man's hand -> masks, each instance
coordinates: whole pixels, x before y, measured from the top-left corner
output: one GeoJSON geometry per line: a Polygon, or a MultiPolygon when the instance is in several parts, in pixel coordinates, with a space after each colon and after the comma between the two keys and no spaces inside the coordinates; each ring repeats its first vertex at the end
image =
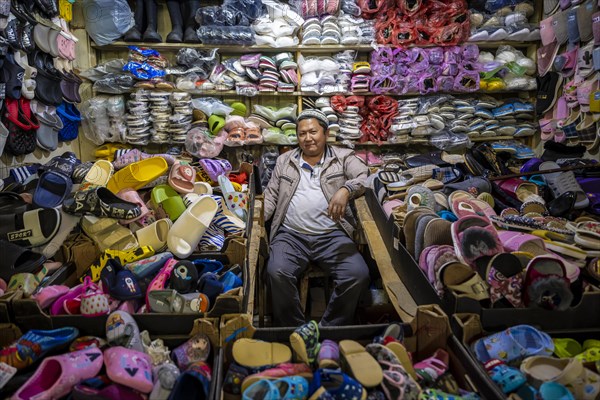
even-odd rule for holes
{"type": "Polygon", "coordinates": [[[335,193],[331,200],[329,204],[328,210],[328,214],[331,219],[337,222],[344,216],[346,208],[350,195],[348,188],[342,187],[335,193]]]}

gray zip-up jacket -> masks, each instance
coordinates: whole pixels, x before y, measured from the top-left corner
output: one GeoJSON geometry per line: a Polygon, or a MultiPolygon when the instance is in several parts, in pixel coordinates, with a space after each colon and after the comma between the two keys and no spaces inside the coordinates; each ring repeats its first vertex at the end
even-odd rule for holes
{"type": "MultiPolygon", "coordinates": [[[[264,208],[265,221],[273,218],[271,226],[271,239],[273,238],[284,221],[291,200],[300,182],[300,159],[301,151],[299,148],[280,155],[264,194],[265,203],[264,208]]],[[[364,193],[364,184],[368,174],[368,168],[351,150],[332,146],[327,146],[325,150],[325,157],[320,178],[321,188],[328,202],[340,188],[345,187],[350,191],[350,200],[360,196],[364,193]]],[[[344,217],[340,220],[340,224],[344,231],[352,238],[356,227],[356,220],[348,205],[344,217]]]]}

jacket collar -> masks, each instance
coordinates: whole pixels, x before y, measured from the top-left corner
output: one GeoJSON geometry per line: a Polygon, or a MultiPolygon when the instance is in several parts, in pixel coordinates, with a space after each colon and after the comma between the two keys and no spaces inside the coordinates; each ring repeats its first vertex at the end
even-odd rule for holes
{"type": "MultiPolygon", "coordinates": [[[[326,145],[324,155],[322,159],[322,164],[324,168],[330,164],[332,160],[336,159],[337,157],[333,149],[330,145],[326,145]]],[[[294,154],[292,155],[291,159],[295,160],[295,164],[300,168],[302,151],[299,147],[294,150],[294,154]]]]}

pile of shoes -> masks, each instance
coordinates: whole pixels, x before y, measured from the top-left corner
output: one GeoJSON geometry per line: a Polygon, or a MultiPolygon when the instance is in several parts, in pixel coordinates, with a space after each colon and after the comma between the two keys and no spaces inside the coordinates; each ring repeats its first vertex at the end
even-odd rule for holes
{"type": "MultiPolygon", "coordinates": [[[[196,31],[198,39],[204,44],[215,44],[240,46],[248,46],[256,44],[254,32],[250,25],[257,20],[263,13],[263,3],[259,0],[250,0],[242,3],[234,0],[225,0],[222,5],[203,7],[199,9],[196,14],[196,20],[200,26],[196,31]]],[[[282,27],[283,31],[287,28],[282,27]]]]}
{"type": "Polygon", "coordinates": [[[372,338],[360,337],[369,344],[365,346],[354,340],[339,340],[323,339],[325,329],[321,330],[314,320],[295,329],[289,336],[289,340],[284,343],[244,338],[235,340],[232,347],[232,356],[228,363],[223,384],[224,397],[242,394],[245,399],[259,398],[262,393],[282,393],[283,397],[356,399],[367,398],[398,398],[390,395],[400,390],[404,399],[428,399],[456,397],[460,391],[462,398],[479,398],[476,394],[459,389],[451,370],[449,354],[444,348],[432,349],[433,354],[409,354],[402,325],[395,323],[391,324],[378,336],[372,338]],[[441,380],[452,383],[442,385],[441,380]]]}
{"type": "Polygon", "coordinates": [[[345,56],[342,62],[338,61],[337,57],[302,57],[299,61],[299,67],[301,75],[301,90],[320,94],[335,93],[346,93],[349,89],[351,69],[351,64],[348,69],[348,62],[345,56]]]}
{"type": "Polygon", "coordinates": [[[350,90],[353,94],[354,93],[368,92],[370,87],[371,75],[371,68],[369,62],[357,62],[353,64],[353,69],[350,90]]]}
{"type": "Polygon", "coordinates": [[[72,61],[75,60],[75,49],[78,39],[70,33],[67,21],[71,19],[71,13],[66,12],[59,15],[59,10],[55,1],[49,1],[47,6],[41,7],[41,3],[28,6],[15,2],[5,2],[0,25],[0,33],[3,38],[0,42],[0,63],[2,67],[0,75],[0,85],[4,88],[0,105],[4,111],[0,123],[0,154],[6,151],[15,156],[30,154],[38,147],[48,151],[54,151],[58,146],[59,141],[71,141],[77,137],[77,127],[80,119],[79,112],[72,104],[81,102],[79,87],[82,81],[73,71],[72,61]]]}
{"type": "Polygon", "coordinates": [[[375,20],[365,20],[361,17],[353,16],[349,14],[339,13],[338,22],[342,33],[341,44],[346,45],[370,44],[375,42],[375,20]]]}
{"type": "MultiPolygon", "coordinates": [[[[268,45],[272,47],[289,47],[298,45],[299,40],[295,33],[300,29],[295,19],[292,15],[285,14],[280,17],[273,18],[270,13],[260,16],[251,26],[255,34],[256,45],[268,45]]],[[[286,13],[294,13],[290,10],[287,10],[286,13]]]]}
{"type": "Polygon", "coordinates": [[[262,137],[266,143],[285,144],[293,144],[297,143],[296,130],[297,126],[296,122],[297,116],[297,105],[290,105],[277,109],[269,107],[253,104],[253,113],[246,119],[252,130],[255,126],[262,130],[262,137]]]}
{"type": "Polygon", "coordinates": [[[326,15],[319,18],[315,17],[306,19],[302,27],[302,33],[301,44],[306,45],[336,45],[340,44],[342,36],[342,32],[336,16],[332,15],[326,15]]]}
{"type": "Polygon", "coordinates": [[[545,4],[545,19],[540,22],[542,45],[537,52],[538,78],[538,91],[536,109],[539,119],[542,140],[573,144],[582,144],[590,151],[596,149],[600,144],[600,88],[598,82],[598,74],[600,68],[600,22],[597,3],[593,1],[586,1],[581,4],[565,1],[550,1],[545,4]]]}
{"type": "MultiPolygon", "coordinates": [[[[59,398],[70,396],[81,398],[92,396],[100,398],[140,399],[149,397],[154,399],[180,398],[190,396],[197,398],[207,398],[213,377],[213,368],[210,363],[217,358],[208,337],[204,334],[197,334],[186,341],[174,341],[171,351],[162,339],[151,340],[148,331],[140,331],[135,319],[125,311],[115,311],[107,317],[105,337],[85,336],[75,327],[67,327],[51,330],[30,330],[0,352],[0,360],[7,369],[3,395],[12,395],[12,399],[28,399],[40,396],[59,398]]],[[[60,293],[60,289],[53,290],[48,289],[39,295],[40,302],[51,302],[60,293]]],[[[89,296],[84,296],[81,307],[87,309],[93,304],[94,295],[92,289],[89,296]]]]}
{"type": "Polygon", "coordinates": [[[530,1],[522,0],[518,0],[507,3],[492,1],[481,2],[473,5],[470,16],[471,28],[471,33],[468,40],[473,42],[494,41],[501,41],[505,40],[509,41],[528,42],[536,41],[540,40],[540,28],[529,23],[529,19],[534,15],[534,6],[530,1]]]}
{"type": "Polygon", "coordinates": [[[459,46],[421,48],[417,47],[393,50],[387,47],[380,47],[371,53],[370,63],[374,78],[371,81],[371,91],[377,93],[394,93],[398,94],[417,93],[425,94],[436,92],[471,92],[479,90],[480,76],[480,67],[478,62],[479,52],[477,45],[471,44],[459,46]]]}
{"type": "Polygon", "coordinates": [[[480,80],[480,89],[488,91],[505,90],[515,91],[522,90],[528,91],[537,89],[537,83],[533,76],[536,71],[536,63],[531,59],[524,56],[522,52],[515,49],[511,46],[501,46],[497,49],[495,57],[492,53],[484,51],[480,52],[478,61],[481,65],[481,70],[482,76],[480,80]]]}

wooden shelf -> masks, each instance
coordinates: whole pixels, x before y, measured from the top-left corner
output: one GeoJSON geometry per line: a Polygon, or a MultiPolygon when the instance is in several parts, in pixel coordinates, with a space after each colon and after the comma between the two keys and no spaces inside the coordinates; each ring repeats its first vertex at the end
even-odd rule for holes
{"type": "MultiPolygon", "coordinates": [[[[182,48],[193,48],[210,50],[213,49],[218,49],[223,53],[237,53],[259,52],[278,53],[288,51],[294,52],[299,51],[303,51],[307,53],[329,53],[347,50],[370,51],[383,46],[366,44],[352,45],[315,45],[313,46],[301,45],[277,48],[263,45],[243,46],[235,45],[209,45],[194,43],[157,43],[135,42],[116,42],[102,46],[96,44],[92,42],[91,47],[100,50],[108,51],[121,50],[127,50],[128,46],[149,47],[159,51],[176,51],[182,48]]],[[[486,42],[467,42],[464,44],[476,44],[479,48],[490,49],[497,48],[504,45],[509,45],[516,48],[526,48],[537,43],[535,42],[503,41],[490,41],[486,42]]],[[[409,48],[416,47],[424,48],[431,47],[440,47],[436,45],[432,44],[419,46],[413,45],[408,46],[409,48]]]]}
{"type": "MultiPolygon", "coordinates": [[[[371,141],[360,143],[355,141],[353,144],[358,147],[367,147],[371,146],[384,147],[402,146],[415,145],[429,145],[429,139],[412,139],[401,143],[395,143],[383,142],[379,144],[371,141]]],[[[473,142],[500,141],[503,140],[515,140],[519,139],[512,136],[487,136],[485,137],[477,137],[469,139],[473,142]]],[[[297,146],[297,144],[280,144],[264,142],[260,144],[247,144],[243,146],[297,146]]],[[[335,137],[329,137],[326,143],[335,146],[345,146],[345,144],[339,141],[335,140],[335,137]]],[[[239,147],[241,146],[228,146],[231,148],[239,147]]]]}

